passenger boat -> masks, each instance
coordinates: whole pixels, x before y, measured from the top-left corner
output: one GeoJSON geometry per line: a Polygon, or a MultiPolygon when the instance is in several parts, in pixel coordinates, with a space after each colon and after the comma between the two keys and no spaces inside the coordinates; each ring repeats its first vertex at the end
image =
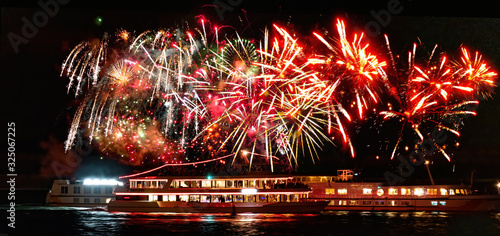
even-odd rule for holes
{"type": "Polygon", "coordinates": [[[329,202],[324,199],[309,200],[308,196],[312,190],[305,185],[294,180],[293,176],[279,175],[239,175],[237,176],[158,176],[130,178],[126,186],[118,187],[115,191],[116,199],[108,204],[108,211],[113,212],[121,211],[128,212],[163,212],[186,213],[268,213],[320,213],[329,202]]]}
{"type": "Polygon", "coordinates": [[[113,194],[114,188],[123,184],[115,179],[86,179],[84,180],[78,180],[74,181],[66,180],[55,180],[46,197],[46,204],[52,206],[61,206],[84,207],[89,207],[106,206],[110,201],[115,199],[115,195],[113,194]]]}
{"type": "Polygon", "coordinates": [[[493,195],[473,195],[469,186],[463,185],[423,185],[401,186],[390,186],[384,183],[370,182],[353,182],[353,176],[354,174],[352,170],[339,170],[336,176],[294,176],[293,181],[299,181],[307,185],[313,190],[309,195],[309,200],[328,200],[329,204],[325,208],[325,210],[348,210],[371,211],[479,211],[500,211],[500,183],[498,186],[499,190],[499,194],[493,195]]]}

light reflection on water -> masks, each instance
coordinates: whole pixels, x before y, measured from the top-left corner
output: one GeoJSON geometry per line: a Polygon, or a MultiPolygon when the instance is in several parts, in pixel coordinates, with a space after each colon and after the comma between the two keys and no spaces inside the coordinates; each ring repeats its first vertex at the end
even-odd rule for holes
{"type": "Polygon", "coordinates": [[[97,211],[85,209],[40,207],[24,207],[16,210],[16,234],[23,235],[161,235],[169,234],[196,235],[316,235],[441,235],[500,235],[500,213],[456,213],[434,212],[370,212],[328,211],[318,215],[282,214],[239,214],[235,216],[228,214],[148,213],[134,213],[97,211]]]}

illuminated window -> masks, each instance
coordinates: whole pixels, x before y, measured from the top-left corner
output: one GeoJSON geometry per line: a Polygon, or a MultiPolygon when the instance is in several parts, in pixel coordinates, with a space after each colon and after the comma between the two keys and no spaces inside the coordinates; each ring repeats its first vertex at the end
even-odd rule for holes
{"type": "Polygon", "coordinates": [[[449,195],[455,195],[454,190],[452,189],[449,190],[449,195]]]}
{"type": "Polygon", "coordinates": [[[243,202],[244,200],[244,196],[242,195],[235,195],[233,201],[236,202],[243,202]]]}
{"type": "Polygon", "coordinates": [[[350,205],[358,205],[358,201],[352,200],[351,200],[349,204],[350,205]]]}
{"type": "Polygon", "coordinates": [[[378,206],[383,206],[384,205],[384,201],[375,201],[375,205],[378,206]]]}
{"type": "Polygon", "coordinates": [[[460,195],[460,190],[458,189],[456,189],[455,192],[456,195],[460,195]]]}
{"type": "Polygon", "coordinates": [[[411,195],[411,190],[408,188],[401,188],[401,195],[411,195]]]}
{"type": "Polygon", "coordinates": [[[436,201],[431,201],[431,205],[433,206],[437,206],[438,204],[438,202],[436,201]]]}
{"type": "Polygon", "coordinates": [[[390,201],[389,200],[388,205],[392,206],[396,206],[397,205],[397,201],[390,201]]]}
{"type": "Polygon", "coordinates": [[[218,181],[215,181],[215,187],[218,188],[224,188],[225,186],[225,181],[221,180],[223,181],[220,180],[216,180],[218,181]]]}
{"type": "Polygon", "coordinates": [[[371,195],[372,193],[372,189],[370,188],[363,188],[363,194],[371,195]]]}
{"type": "Polygon", "coordinates": [[[338,189],[338,194],[342,195],[346,195],[347,193],[347,189],[338,189]]]}
{"type": "Polygon", "coordinates": [[[423,196],[424,194],[424,189],[422,188],[415,188],[414,191],[414,195],[419,196],[423,196]]]}
{"type": "Polygon", "coordinates": [[[365,205],[371,205],[372,203],[372,201],[363,201],[362,204],[365,205]]]}
{"type": "Polygon", "coordinates": [[[377,196],[382,196],[384,194],[384,190],[382,189],[378,189],[377,192],[377,196]]]}
{"type": "Polygon", "coordinates": [[[439,205],[444,206],[446,205],[446,201],[439,201],[439,205]]]}
{"type": "Polygon", "coordinates": [[[198,195],[189,195],[189,202],[200,202],[200,196],[198,195]]]}
{"type": "Polygon", "coordinates": [[[189,197],[188,195],[179,195],[179,201],[186,202],[188,201],[189,197]]]}
{"type": "Polygon", "coordinates": [[[440,194],[443,195],[447,195],[448,192],[447,191],[445,188],[441,188],[440,190],[440,194]]]}
{"type": "Polygon", "coordinates": [[[390,188],[388,192],[389,195],[398,195],[398,190],[394,188],[390,188]]]}
{"type": "Polygon", "coordinates": [[[465,195],[465,193],[464,189],[460,189],[460,193],[463,195],[465,195]]]}
{"type": "Polygon", "coordinates": [[[347,201],[345,200],[339,200],[338,204],[339,202],[339,205],[347,205],[347,201]]]}
{"type": "Polygon", "coordinates": [[[209,195],[202,195],[200,199],[200,202],[207,203],[209,203],[211,200],[211,196],[209,195]]]}
{"type": "Polygon", "coordinates": [[[326,188],[325,190],[325,194],[335,194],[335,189],[333,188],[326,188]]]}
{"type": "Polygon", "coordinates": [[[210,188],[211,186],[211,181],[209,180],[204,180],[203,182],[202,180],[202,184],[201,187],[206,188],[210,188]]]}
{"type": "Polygon", "coordinates": [[[427,195],[437,195],[437,189],[427,189],[427,195]]]}

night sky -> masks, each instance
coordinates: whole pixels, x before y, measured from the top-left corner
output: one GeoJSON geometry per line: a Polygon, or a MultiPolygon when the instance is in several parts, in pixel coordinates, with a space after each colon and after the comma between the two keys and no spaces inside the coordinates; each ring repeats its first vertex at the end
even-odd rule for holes
{"type": "MultiPolygon", "coordinates": [[[[122,1],[111,4],[102,5],[96,1],[69,1],[48,17],[46,23],[36,27],[36,31],[25,37],[23,17],[30,21],[42,8],[36,4],[4,3],[1,13],[1,66],[2,122],[5,134],[7,122],[16,122],[16,161],[17,173],[32,178],[40,176],[48,179],[58,177],[54,170],[54,162],[61,163],[64,176],[74,174],[82,176],[88,174],[110,176],[129,173],[131,169],[94,155],[85,150],[78,150],[83,158],[76,164],[66,158],[62,144],[66,137],[75,107],[74,94],[66,94],[67,78],[59,76],[62,62],[73,47],[82,41],[94,37],[100,38],[105,32],[112,33],[121,28],[137,32],[171,27],[188,22],[196,28],[196,16],[203,15],[214,24],[234,26],[244,37],[260,39],[262,30],[275,22],[292,26],[299,35],[310,36],[313,30],[323,28],[334,32],[335,17],[342,17],[350,28],[364,29],[365,24],[376,20],[369,12],[387,9],[387,2],[365,4],[354,1],[331,1],[319,4],[311,1],[230,1],[218,0],[192,4],[187,1],[136,1],[131,5],[122,1]],[[26,39],[18,47],[17,53],[7,36],[10,32],[26,39]],[[213,6],[221,2],[233,5],[219,15],[213,6]]],[[[373,47],[384,50],[383,34],[389,34],[393,53],[405,55],[409,47],[419,39],[430,48],[439,43],[441,50],[451,54],[459,52],[460,45],[465,45],[473,51],[479,50],[496,71],[500,69],[500,18],[495,14],[485,13],[498,6],[482,4],[456,6],[449,8],[451,4],[435,5],[413,1],[400,1],[402,12],[392,16],[388,24],[381,27],[381,34],[373,38],[373,47]]],[[[442,156],[436,155],[431,169],[436,177],[467,179],[473,169],[479,178],[500,178],[500,135],[500,99],[495,93],[492,99],[480,103],[477,116],[466,119],[461,133],[459,149],[453,151],[452,163],[447,162],[442,156]]],[[[390,161],[388,156],[383,156],[378,160],[374,159],[377,153],[366,147],[368,141],[376,138],[362,128],[354,142],[358,155],[352,160],[345,151],[335,147],[326,147],[319,161],[313,166],[308,158],[301,163],[303,171],[336,174],[332,170],[339,168],[362,168],[377,178],[384,171],[396,168],[399,164],[397,160],[390,161]]],[[[415,174],[424,173],[425,169],[421,166],[415,174]]],[[[7,165],[5,161],[1,169],[4,174],[7,165]]]]}

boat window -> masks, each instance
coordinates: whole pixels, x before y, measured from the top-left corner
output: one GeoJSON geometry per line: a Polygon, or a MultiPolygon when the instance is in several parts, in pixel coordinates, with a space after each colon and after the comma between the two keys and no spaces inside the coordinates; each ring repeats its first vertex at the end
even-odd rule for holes
{"type": "Polygon", "coordinates": [[[362,204],[365,205],[372,205],[372,201],[363,201],[362,204]]]}
{"type": "Polygon", "coordinates": [[[277,197],[278,196],[274,194],[270,194],[269,196],[268,194],[268,202],[277,202],[278,201],[277,197]]]}
{"type": "Polygon", "coordinates": [[[242,180],[238,180],[240,181],[237,181],[237,187],[239,188],[243,188],[244,186],[244,182],[242,180]]]}
{"type": "Polygon", "coordinates": [[[211,196],[209,195],[201,195],[201,197],[200,201],[203,203],[210,203],[211,201],[211,196]]]}
{"type": "Polygon", "coordinates": [[[217,180],[216,182],[215,180],[215,187],[218,188],[224,188],[225,186],[225,181],[221,180],[217,180]]]}
{"type": "Polygon", "coordinates": [[[381,189],[377,189],[377,196],[382,196],[384,194],[384,190],[380,188],[381,189]]]}
{"type": "Polygon", "coordinates": [[[163,201],[166,201],[173,202],[177,200],[177,196],[175,195],[163,195],[163,201]]]}
{"type": "Polygon", "coordinates": [[[460,189],[456,189],[455,192],[456,195],[460,195],[460,189]]]}
{"type": "Polygon", "coordinates": [[[255,181],[256,182],[255,180],[249,180],[248,183],[248,187],[255,187],[256,185],[255,181]]]}
{"type": "Polygon", "coordinates": [[[450,189],[449,192],[450,195],[455,195],[454,190],[452,189],[450,189]]]}
{"type": "Polygon", "coordinates": [[[157,185],[157,181],[151,181],[151,188],[155,188],[159,185],[157,185]]]}
{"type": "Polygon", "coordinates": [[[162,188],[166,187],[167,183],[167,181],[159,181],[159,183],[158,188],[162,188]]]}
{"type": "Polygon", "coordinates": [[[79,200],[81,199],[77,198],[73,198],[73,203],[79,203],[80,201],[79,200]]]}
{"type": "Polygon", "coordinates": [[[182,188],[189,188],[190,184],[190,181],[179,181],[179,187],[182,188]]]}
{"type": "Polygon", "coordinates": [[[68,192],[68,186],[61,186],[61,194],[67,194],[68,192]]]}
{"type": "Polygon", "coordinates": [[[226,195],[225,198],[225,202],[232,202],[233,200],[233,195],[226,195]]]}
{"type": "Polygon", "coordinates": [[[446,205],[446,201],[439,201],[439,205],[444,206],[446,205]]]}
{"type": "Polygon", "coordinates": [[[372,193],[372,189],[370,188],[363,188],[363,194],[371,195],[372,193]]]}
{"type": "Polygon", "coordinates": [[[401,195],[411,195],[411,189],[407,188],[401,188],[401,195]]]}
{"type": "Polygon", "coordinates": [[[359,202],[354,200],[351,200],[349,203],[349,205],[359,205],[359,202]]]}
{"type": "Polygon", "coordinates": [[[436,201],[431,201],[431,205],[433,206],[437,206],[438,204],[438,202],[436,201]]]}
{"type": "Polygon", "coordinates": [[[447,191],[445,188],[441,188],[440,190],[440,194],[443,195],[447,195],[448,192],[447,191]]]}
{"type": "Polygon", "coordinates": [[[384,201],[375,201],[375,205],[378,206],[383,206],[384,205],[384,201]]]}
{"type": "Polygon", "coordinates": [[[219,203],[224,202],[224,197],[221,195],[216,195],[212,196],[212,202],[215,203],[219,203]]]}
{"type": "Polygon", "coordinates": [[[245,202],[256,202],[256,195],[245,195],[245,202]]]}
{"type": "Polygon", "coordinates": [[[80,194],[81,188],[80,190],[80,186],[74,186],[73,191],[74,194],[80,194]]]}
{"type": "Polygon", "coordinates": [[[427,195],[437,195],[437,189],[427,189],[427,195]]]}
{"type": "Polygon", "coordinates": [[[401,205],[404,206],[409,206],[410,205],[410,201],[401,201],[401,205]]]}
{"type": "Polygon", "coordinates": [[[392,206],[396,206],[397,205],[397,201],[391,200],[393,201],[389,201],[388,204],[388,205],[392,206]]]}
{"type": "Polygon", "coordinates": [[[257,202],[267,202],[266,195],[257,195],[257,202]]]}
{"type": "Polygon", "coordinates": [[[100,186],[98,187],[94,187],[94,194],[101,194],[101,187],[100,186]]]}
{"type": "Polygon", "coordinates": [[[347,193],[347,189],[338,189],[338,194],[342,195],[346,195],[347,193]]]}
{"type": "Polygon", "coordinates": [[[206,188],[210,188],[211,186],[211,181],[209,180],[203,180],[202,183],[201,187],[206,188]]]}
{"type": "Polygon", "coordinates": [[[130,188],[137,188],[137,181],[130,181],[130,188]]]}
{"type": "Polygon", "coordinates": [[[392,188],[390,188],[388,192],[389,195],[398,195],[398,189],[392,188]]]}
{"type": "Polygon", "coordinates": [[[84,194],[91,194],[91,187],[84,187],[84,194]]]}
{"type": "Polygon", "coordinates": [[[233,188],[233,180],[229,180],[227,181],[226,182],[226,188],[233,188]]]}
{"type": "Polygon", "coordinates": [[[189,202],[200,202],[200,195],[189,195],[189,202]]]}
{"type": "Polygon", "coordinates": [[[330,195],[331,194],[335,194],[335,189],[333,188],[326,188],[325,190],[325,194],[330,195]]]}
{"type": "Polygon", "coordinates": [[[179,195],[179,201],[183,202],[187,202],[189,198],[189,196],[187,195],[179,195]]]}
{"type": "Polygon", "coordinates": [[[283,203],[284,202],[289,202],[290,200],[289,195],[284,194],[280,196],[283,198],[281,199],[283,203]]]}
{"type": "Polygon", "coordinates": [[[109,186],[108,186],[106,187],[105,188],[105,194],[112,194],[113,190],[113,188],[109,186]]]}
{"type": "Polygon", "coordinates": [[[347,201],[345,200],[339,200],[338,202],[339,204],[337,205],[347,205],[347,201]]]}
{"type": "Polygon", "coordinates": [[[299,201],[299,197],[298,194],[291,194],[290,197],[291,202],[298,202],[299,201]]]}
{"type": "Polygon", "coordinates": [[[234,198],[234,202],[243,202],[244,200],[244,195],[235,195],[234,198]]]}
{"type": "Polygon", "coordinates": [[[414,191],[414,195],[419,196],[423,196],[424,194],[424,189],[422,188],[415,188],[414,191]]]}
{"type": "Polygon", "coordinates": [[[172,180],[170,187],[173,188],[178,188],[178,182],[174,180],[173,182],[172,180]]]}
{"type": "Polygon", "coordinates": [[[463,190],[465,189],[460,189],[460,193],[463,195],[466,195],[465,191],[463,190]]]}

